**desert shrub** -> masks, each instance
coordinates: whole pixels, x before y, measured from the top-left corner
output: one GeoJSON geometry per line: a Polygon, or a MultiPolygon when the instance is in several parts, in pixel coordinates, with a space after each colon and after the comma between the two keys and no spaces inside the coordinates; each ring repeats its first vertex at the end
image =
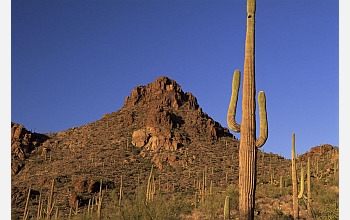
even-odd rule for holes
{"type": "Polygon", "coordinates": [[[15,209],[11,209],[11,219],[16,220],[24,219],[23,218],[23,213],[18,213],[15,209]]]}
{"type": "Polygon", "coordinates": [[[64,186],[72,180],[66,175],[63,176],[58,176],[55,180],[54,185],[55,183],[55,188],[60,188],[64,186]]]}
{"type": "Polygon", "coordinates": [[[234,185],[229,185],[225,190],[224,192],[216,192],[220,190],[213,189],[213,195],[208,195],[204,203],[200,203],[199,206],[199,210],[206,216],[210,219],[218,219],[223,214],[223,210],[226,196],[229,196],[230,200],[230,210],[238,210],[238,204],[239,194],[238,187],[234,185]]]}
{"type": "Polygon", "coordinates": [[[328,185],[324,185],[318,182],[314,182],[313,184],[312,182],[311,192],[312,196],[315,201],[316,202],[324,205],[329,204],[334,204],[338,202],[339,200],[339,193],[332,190],[329,190],[329,186],[328,185]]]}
{"type": "Polygon", "coordinates": [[[122,201],[121,207],[118,207],[117,214],[117,219],[122,219],[133,220],[131,219],[140,220],[146,220],[150,219],[159,220],[167,219],[171,220],[179,219],[179,215],[182,213],[190,213],[190,204],[185,200],[179,196],[172,196],[161,194],[155,195],[153,201],[145,202],[146,194],[144,188],[139,188],[136,194],[130,196],[122,201]]]}
{"type": "MultiPolygon", "coordinates": [[[[259,198],[267,198],[265,197],[274,198],[280,198],[281,196],[281,192],[279,186],[277,186],[269,184],[262,184],[257,187],[256,193],[256,197],[259,198]]],[[[282,189],[285,191],[288,189],[284,188],[282,189]]]]}
{"type": "Polygon", "coordinates": [[[339,208],[338,203],[333,203],[335,204],[327,205],[323,206],[322,209],[320,209],[316,210],[316,213],[317,219],[326,220],[338,220],[339,218],[339,208]]]}
{"type": "Polygon", "coordinates": [[[238,210],[238,204],[239,194],[237,186],[231,185],[229,185],[224,192],[218,192],[219,190],[214,187],[212,195],[207,195],[205,198],[204,202],[198,204],[198,209],[203,215],[207,217],[206,219],[220,219],[220,216],[224,215],[223,214],[223,209],[225,201],[226,196],[229,196],[230,200],[230,210],[238,210]]]}
{"type": "Polygon", "coordinates": [[[272,220],[293,220],[293,217],[291,216],[285,215],[282,210],[283,209],[278,208],[274,208],[272,213],[270,217],[267,219],[272,220]]]}
{"type": "Polygon", "coordinates": [[[314,208],[315,210],[316,215],[318,219],[339,219],[339,206],[338,208],[339,200],[339,193],[335,191],[331,190],[329,190],[329,185],[324,185],[322,182],[316,181],[312,183],[311,191],[312,197],[314,201],[313,203],[316,204],[320,204],[314,208]]]}
{"type": "Polygon", "coordinates": [[[238,210],[239,194],[238,187],[234,185],[229,185],[225,192],[223,199],[224,198],[227,196],[231,197],[230,198],[230,209],[233,209],[238,210]]]}
{"type": "Polygon", "coordinates": [[[292,179],[289,177],[288,176],[285,180],[284,187],[288,187],[292,186],[292,179]]]}
{"type": "Polygon", "coordinates": [[[141,151],[141,148],[137,147],[133,145],[130,145],[128,146],[133,155],[139,155],[141,151]]]}
{"type": "Polygon", "coordinates": [[[331,186],[339,186],[339,176],[337,175],[332,175],[328,177],[327,180],[327,184],[331,186]]]}
{"type": "Polygon", "coordinates": [[[204,202],[200,202],[198,205],[198,209],[203,215],[207,216],[211,219],[217,219],[219,214],[221,214],[222,213],[218,213],[218,210],[222,209],[224,205],[224,199],[223,195],[218,194],[214,194],[212,195],[207,195],[205,198],[204,202]]]}

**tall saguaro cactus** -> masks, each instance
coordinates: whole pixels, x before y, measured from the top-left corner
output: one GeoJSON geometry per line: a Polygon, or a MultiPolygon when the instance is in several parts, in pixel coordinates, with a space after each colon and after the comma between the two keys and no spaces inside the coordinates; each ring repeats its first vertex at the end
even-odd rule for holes
{"type": "Polygon", "coordinates": [[[311,204],[311,178],[310,173],[311,175],[310,170],[310,157],[308,157],[307,164],[307,208],[310,213],[311,213],[310,202],[311,204]]]}
{"type": "Polygon", "coordinates": [[[240,132],[239,161],[239,211],[240,219],[247,219],[249,220],[254,218],[255,195],[256,181],[256,171],[257,149],[264,145],[268,136],[268,130],[265,93],[261,90],[258,95],[259,112],[260,120],[260,135],[258,139],[256,139],[256,118],[255,114],[256,108],[256,101],[255,97],[256,93],[255,80],[255,22],[256,0],[247,0],[247,7],[245,51],[242,100],[242,120],[241,125],[237,124],[235,119],[236,113],[237,101],[240,83],[240,71],[235,69],[232,82],[232,91],[230,103],[227,116],[227,121],[229,128],[235,132],[240,132]]]}
{"type": "Polygon", "coordinates": [[[295,133],[292,133],[292,159],[291,157],[292,163],[292,184],[293,202],[293,215],[294,219],[299,219],[299,214],[298,197],[297,180],[296,166],[295,155],[295,133]]]}

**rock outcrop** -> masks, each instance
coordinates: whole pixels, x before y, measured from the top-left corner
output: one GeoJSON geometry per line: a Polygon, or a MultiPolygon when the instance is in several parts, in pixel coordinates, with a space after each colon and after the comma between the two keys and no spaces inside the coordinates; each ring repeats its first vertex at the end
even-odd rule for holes
{"type": "MultiPolygon", "coordinates": [[[[38,149],[39,145],[47,139],[45,135],[30,132],[22,125],[17,123],[11,122],[11,174],[14,175],[18,173],[23,168],[25,164],[25,160],[26,160],[29,154],[38,149]]],[[[47,151],[49,149],[45,149],[44,151],[47,151]]],[[[43,152],[43,147],[41,150],[43,152]]]]}
{"type": "Polygon", "coordinates": [[[138,147],[143,147],[152,151],[164,150],[175,151],[185,145],[187,142],[200,137],[210,140],[215,140],[225,136],[234,137],[230,133],[227,128],[223,128],[219,123],[215,121],[202,111],[198,104],[197,99],[192,93],[188,92],[184,93],[180,86],[173,80],[165,76],[161,76],[151,83],[145,86],[136,86],[130,95],[125,98],[123,109],[127,109],[133,112],[124,117],[124,121],[129,125],[139,122],[139,126],[133,131],[132,138],[132,144],[138,147]],[[142,108],[143,118],[137,117],[141,112],[136,110],[142,108]]]}

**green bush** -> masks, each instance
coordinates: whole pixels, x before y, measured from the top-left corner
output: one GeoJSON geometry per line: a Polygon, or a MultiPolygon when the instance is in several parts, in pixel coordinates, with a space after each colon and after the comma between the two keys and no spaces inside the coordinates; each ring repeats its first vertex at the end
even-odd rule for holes
{"type": "Polygon", "coordinates": [[[230,200],[230,210],[238,210],[238,204],[239,194],[237,186],[231,185],[229,185],[223,193],[218,193],[216,189],[214,188],[213,190],[213,194],[211,195],[206,196],[204,203],[199,203],[199,207],[198,208],[205,217],[206,215],[208,219],[218,219],[220,215],[221,217],[223,214],[223,210],[226,196],[229,196],[230,200]]]}
{"type": "Polygon", "coordinates": [[[122,219],[133,220],[131,219],[140,220],[162,220],[167,219],[171,220],[179,219],[179,215],[182,213],[190,213],[190,203],[180,197],[176,196],[170,196],[161,194],[155,195],[153,201],[145,202],[146,194],[144,188],[139,188],[136,194],[123,199],[121,207],[118,207],[117,214],[117,219],[122,219]]]}
{"type": "Polygon", "coordinates": [[[315,207],[314,207],[316,215],[318,219],[339,219],[339,206],[338,208],[339,200],[339,193],[332,190],[329,190],[329,185],[325,185],[321,182],[320,181],[316,181],[312,183],[311,192],[312,197],[314,201],[313,203],[319,204],[321,204],[315,207]]]}

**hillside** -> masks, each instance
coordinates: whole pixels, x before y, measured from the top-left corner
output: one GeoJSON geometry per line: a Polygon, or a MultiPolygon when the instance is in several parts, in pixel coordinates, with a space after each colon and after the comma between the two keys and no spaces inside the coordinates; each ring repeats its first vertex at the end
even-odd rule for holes
{"type": "MultiPolygon", "coordinates": [[[[123,107],[115,112],[103,114],[100,119],[90,123],[55,133],[41,134],[29,131],[22,124],[11,122],[11,195],[12,219],[22,219],[26,204],[29,187],[30,195],[28,202],[28,219],[46,218],[48,212],[52,218],[70,219],[93,219],[98,209],[97,202],[101,191],[102,195],[101,211],[102,219],[140,219],[145,214],[150,219],[160,219],[165,215],[167,219],[223,219],[223,204],[225,195],[231,195],[231,219],[237,214],[238,152],[239,142],[228,130],[206,114],[200,107],[195,96],[189,92],[183,92],[180,86],[173,79],[163,76],[146,85],[135,87],[125,99],[123,107]],[[152,185],[152,199],[145,203],[144,196],[148,184],[152,185]],[[51,204],[50,202],[50,190],[53,190],[51,204]],[[139,217],[130,217],[137,213],[139,217]],[[199,203],[194,202],[195,197],[199,203]]],[[[291,161],[273,153],[267,153],[258,151],[257,219],[267,219],[274,216],[286,219],[292,214],[290,171],[291,161]],[[278,188],[281,175],[284,183],[282,189],[278,188]]],[[[298,168],[305,166],[308,156],[312,162],[313,185],[319,190],[326,189],[331,193],[329,198],[320,199],[315,195],[313,207],[318,216],[327,215],[338,207],[333,208],[334,201],[338,201],[338,147],[327,144],[310,148],[310,152],[298,156],[298,168]],[[325,206],[330,206],[328,213],[324,214],[325,206]]],[[[300,214],[302,218],[308,219],[309,215],[305,208],[301,207],[300,214]]]]}

